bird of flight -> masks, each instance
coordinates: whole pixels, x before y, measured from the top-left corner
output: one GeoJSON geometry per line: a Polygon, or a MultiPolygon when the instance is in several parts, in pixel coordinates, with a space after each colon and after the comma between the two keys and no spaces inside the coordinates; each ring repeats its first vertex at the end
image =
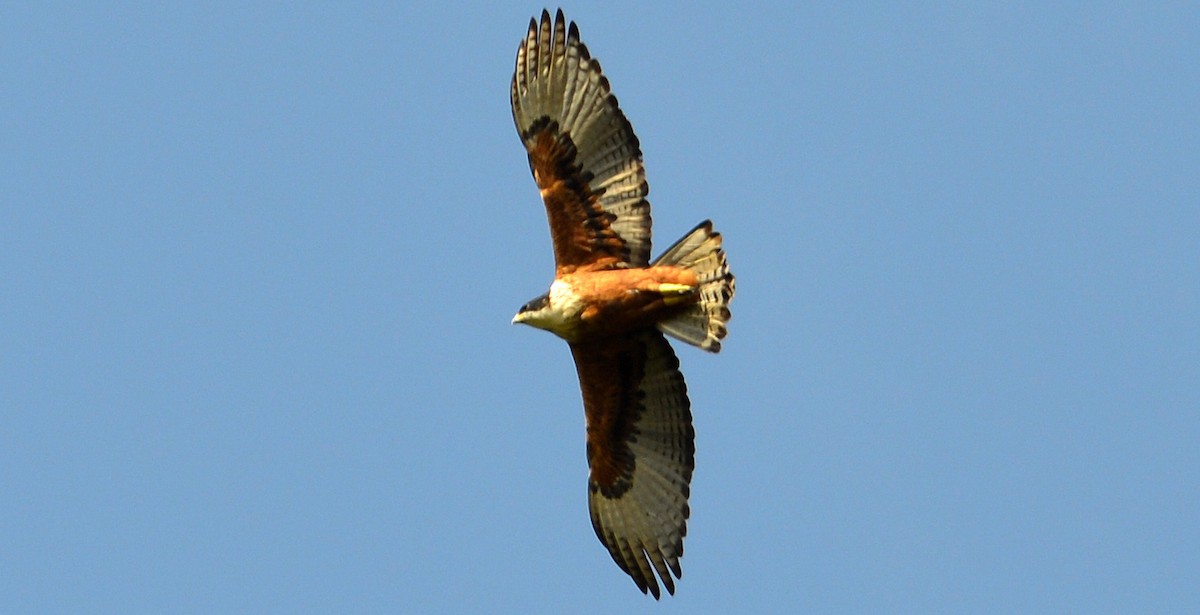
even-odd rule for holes
{"type": "Polygon", "coordinates": [[[548,215],[556,268],[549,292],[525,304],[512,320],[552,332],[568,342],[576,365],[586,419],[586,450],[589,467],[588,502],[593,529],[619,567],[630,576],[642,592],[660,597],[659,580],[673,595],[689,514],[688,499],[694,463],[694,434],[689,400],[677,358],[663,334],[710,352],[719,352],[735,286],[721,246],[721,237],[706,220],[650,262],[651,215],[640,146],[597,61],[591,58],[574,22],[566,23],[560,8],[552,23],[548,10],[532,21],[518,49],[511,91],[513,117],[548,215]]]}

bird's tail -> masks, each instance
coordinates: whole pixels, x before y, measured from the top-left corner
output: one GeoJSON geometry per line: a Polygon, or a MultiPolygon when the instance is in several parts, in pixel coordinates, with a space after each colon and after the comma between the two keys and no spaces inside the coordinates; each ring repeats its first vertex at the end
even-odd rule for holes
{"type": "Polygon", "coordinates": [[[734,294],[735,280],[726,262],[725,252],[721,249],[722,236],[714,231],[711,221],[706,220],[665,251],[652,265],[671,265],[684,268],[694,272],[700,281],[697,290],[700,299],[681,313],[657,324],[661,331],[677,339],[710,352],[720,352],[721,342],[727,332],[726,322],[732,317],[728,306],[734,294]]]}

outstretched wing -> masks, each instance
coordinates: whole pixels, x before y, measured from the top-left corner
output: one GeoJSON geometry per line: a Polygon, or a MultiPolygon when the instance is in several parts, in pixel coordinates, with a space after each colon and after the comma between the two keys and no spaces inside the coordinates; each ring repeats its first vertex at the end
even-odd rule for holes
{"type": "Polygon", "coordinates": [[[615,561],[643,591],[661,597],[656,572],[669,593],[674,594],[674,579],[681,576],[680,563],[689,509],[687,501],[694,464],[694,433],[686,387],[676,356],[663,334],[655,330],[644,330],[621,337],[571,344],[582,391],[587,424],[587,453],[590,471],[588,496],[591,519],[597,535],[615,561]]]}
{"type": "Polygon", "coordinates": [[[597,61],[591,58],[574,22],[567,26],[560,8],[552,24],[548,11],[543,11],[540,22],[531,19],[526,38],[519,47],[510,93],[515,126],[526,148],[532,172],[547,209],[558,275],[582,268],[604,268],[646,265],[649,259],[651,223],[649,203],[645,199],[648,191],[639,143],[613,95],[597,61]]]}

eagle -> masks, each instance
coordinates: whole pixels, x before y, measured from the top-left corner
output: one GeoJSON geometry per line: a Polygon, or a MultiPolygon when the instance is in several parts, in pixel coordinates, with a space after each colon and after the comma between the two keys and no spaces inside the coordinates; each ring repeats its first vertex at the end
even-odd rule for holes
{"type": "Polygon", "coordinates": [[[586,417],[586,454],[589,467],[588,506],[594,531],[616,563],[642,591],[660,599],[659,580],[673,596],[689,513],[688,499],[694,464],[694,434],[689,398],[679,362],[664,334],[712,353],[720,351],[735,285],[721,246],[723,238],[704,220],[652,262],[650,206],[640,144],[598,64],[581,41],[576,23],[567,24],[560,8],[551,22],[548,10],[532,20],[518,48],[510,92],[513,118],[547,212],[555,260],[555,276],[548,292],[522,306],[512,321],[550,331],[568,342],[575,363],[586,417]]]}

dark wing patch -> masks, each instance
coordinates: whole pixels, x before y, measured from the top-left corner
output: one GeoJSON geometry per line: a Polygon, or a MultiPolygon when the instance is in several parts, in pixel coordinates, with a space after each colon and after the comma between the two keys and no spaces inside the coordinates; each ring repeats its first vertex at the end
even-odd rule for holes
{"type": "Polygon", "coordinates": [[[639,143],[601,71],[599,63],[592,59],[573,22],[567,25],[560,9],[551,23],[549,12],[543,11],[540,22],[532,19],[525,39],[519,47],[510,91],[514,122],[529,155],[531,167],[543,196],[549,216],[558,270],[563,274],[581,267],[602,268],[614,264],[647,265],[649,257],[651,224],[648,191],[639,143]]]}
{"type": "Polygon", "coordinates": [[[630,253],[627,243],[610,227],[616,216],[606,212],[598,205],[596,196],[589,187],[591,175],[581,171],[576,164],[576,148],[569,137],[559,131],[557,125],[543,117],[533,126],[531,136],[526,140],[530,165],[546,207],[555,255],[557,275],[571,273],[583,265],[592,268],[610,268],[630,261],[630,253]]]}
{"type": "Polygon", "coordinates": [[[686,387],[676,356],[661,332],[647,329],[622,337],[571,344],[582,390],[587,423],[587,451],[590,471],[588,496],[591,519],[597,535],[615,561],[642,591],[661,597],[656,573],[668,592],[674,594],[674,579],[681,576],[680,563],[689,510],[687,501],[694,464],[694,433],[686,387]]]}

